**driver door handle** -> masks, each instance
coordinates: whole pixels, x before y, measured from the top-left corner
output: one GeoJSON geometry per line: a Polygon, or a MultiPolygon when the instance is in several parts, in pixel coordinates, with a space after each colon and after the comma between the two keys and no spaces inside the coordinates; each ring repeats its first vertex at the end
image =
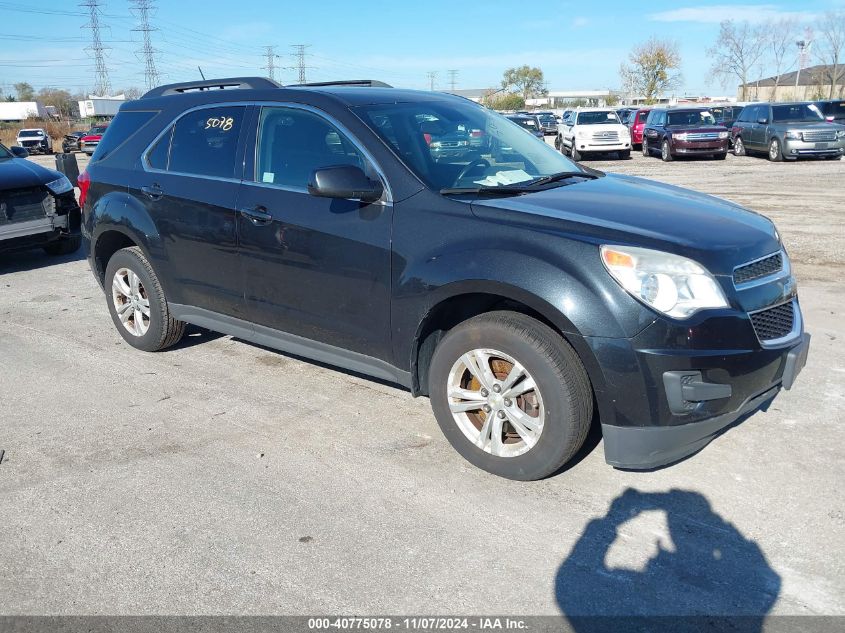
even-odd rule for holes
{"type": "Polygon", "coordinates": [[[271,223],[273,219],[272,215],[268,213],[265,207],[260,206],[256,206],[251,208],[243,208],[239,209],[239,213],[250,221],[254,226],[263,226],[271,223]]]}
{"type": "Polygon", "coordinates": [[[149,186],[143,186],[140,188],[142,193],[143,193],[151,199],[154,200],[159,200],[163,195],[163,191],[157,183],[155,183],[149,186]]]}

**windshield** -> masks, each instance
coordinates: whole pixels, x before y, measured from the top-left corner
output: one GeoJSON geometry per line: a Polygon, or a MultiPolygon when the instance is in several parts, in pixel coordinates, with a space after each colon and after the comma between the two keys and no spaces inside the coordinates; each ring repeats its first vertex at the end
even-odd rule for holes
{"type": "Polygon", "coordinates": [[[670,111],[668,114],[667,126],[687,126],[710,125],[715,125],[715,120],[712,114],[708,111],[680,111],[674,112],[670,111]]]}
{"type": "Polygon", "coordinates": [[[577,116],[577,125],[583,125],[608,124],[621,124],[618,115],[612,111],[601,111],[599,112],[580,112],[577,116]]]}
{"type": "Polygon", "coordinates": [[[39,130],[21,130],[18,135],[19,138],[30,137],[38,137],[44,134],[39,130]]]}
{"type": "MultiPolygon", "coordinates": [[[[524,131],[518,124],[495,112],[474,104],[444,99],[439,101],[410,102],[359,106],[353,110],[420,179],[433,189],[493,187],[512,185],[563,172],[581,172],[578,166],[540,139],[524,131]]],[[[534,119],[522,119],[531,122],[537,127],[534,119]]]]}
{"type": "Polygon", "coordinates": [[[510,120],[514,122],[521,127],[532,130],[538,130],[538,125],[536,120],[532,118],[514,118],[506,117],[510,120]]]}
{"type": "Polygon", "coordinates": [[[87,133],[90,135],[100,135],[104,134],[107,128],[107,126],[96,126],[91,128],[91,130],[87,133]]]}
{"type": "Polygon", "coordinates": [[[773,105],[772,110],[773,122],[812,122],[823,121],[824,117],[821,112],[815,104],[790,104],[788,105],[773,105]]]}

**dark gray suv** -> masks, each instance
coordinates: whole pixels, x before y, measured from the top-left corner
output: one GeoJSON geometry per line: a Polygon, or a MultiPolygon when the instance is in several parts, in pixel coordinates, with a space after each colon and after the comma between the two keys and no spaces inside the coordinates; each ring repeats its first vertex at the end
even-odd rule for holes
{"type": "Polygon", "coordinates": [[[766,152],[770,161],[794,160],[802,156],[809,156],[838,159],[845,153],[845,126],[827,122],[818,107],[811,103],[761,103],[747,105],[740,114],[731,131],[735,154],[740,156],[753,152],[766,152]]]}

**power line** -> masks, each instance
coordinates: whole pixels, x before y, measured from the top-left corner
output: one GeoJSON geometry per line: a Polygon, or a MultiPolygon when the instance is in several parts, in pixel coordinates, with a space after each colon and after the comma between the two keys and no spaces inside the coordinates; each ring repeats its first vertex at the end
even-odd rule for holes
{"type": "Polygon", "coordinates": [[[94,91],[96,95],[103,96],[111,94],[111,86],[105,62],[104,53],[104,48],[100,37],[99,10],[100,4],[98,0],[87,0],[79,4],[79,6],[88,8],[89,16],[89,22],[83,28],[91,29],[91,46],[86,49],[93,55],[95,63],[95,82],[94,91]]]}
{"type": "Polygon", "coordinates": [[[145,83],[147,90],[154,88],[160,83],[160,77],[156,67],[155,56],[156,51],[152,48],[150,33],[158,29],[151,27],[149,23],[149,16],[150,10],[154,8],[153,0],[129,0],[133,5],[140,23],[133,31],[141,32],[143,35],[143,47],[141,52],[143,56],[145,64],[145,83]]]}
{"type": "Polygon", "coordinates": [[[459,71],[455,69],[450,69],[452,70],[448,70],[450,84],[450,88],[453,93],[456,89],[457,78],[459,71]]]}
{"type": "Polygon", "coordinates": [[[265,68],[267,75],[271,80],[275,80],[275,60],[277,56],[275,53],[275,46],[266,46],[265,50],[266,64],[265,68]]]}
{"type": "Polygon", "coordinates": [[[293,55],[296,62],[295,65],[298,72],[298,83],[302,84],[306,83],[306,69],[313,69],[313,67],[307,66],[305,65],[306,50],[311,45],[300,44],[292,45],[294,51],[293,55]]]}
{"type": "Polygon", "coordinates": [[[430,71],[426,73],[426,75],[429,81],[431,91],[434,91],[435,84],[437,77],[437,72],[435,71],[430,71]]]}

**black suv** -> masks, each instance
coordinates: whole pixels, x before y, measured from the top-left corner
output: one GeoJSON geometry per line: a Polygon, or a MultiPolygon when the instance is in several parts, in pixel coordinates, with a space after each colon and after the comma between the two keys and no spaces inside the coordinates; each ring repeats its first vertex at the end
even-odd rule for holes
{"type": "Polygon", "coordinates": [[[617,467],[643,469],[670,463],[698,450],[725,427],[791,386],[805,361],[809,345],[786,252],[771,220],[729,202],[633,177],[606,174],[577,165],[506,118],[465,99],[445,94],[394,89],[369,81],[283,87],[267,79],[243,78],[164,86],[122,106],[81,178],[85,235],[92,270],[105,289],[109,311],[120,335],[135,348],[154,352],[178,342],[187,322],[406,386],[413,395],[428,395],[440,427],[453,446],[474,465],[505,477],[531,480],[552,474],[576,454],[596,413],[602,427],[606,460],[617,467]],[[433,125],[480,130],[493,146],[511,149],[498,161],[490,148],[472,156],[435,157],[425,136],[433,125]]]}
{"type": "Polygon", "coordinates": [[[647,157],[657,150],[662,160],[668,162],[679,156],[708,156],[718,159],[724,160],[727,154],[729,133],[724,127],[717,124],[712,114],[705,108],[657,108],[650,111],[643,130],[642,143],[642,154],[647,157]]]}

